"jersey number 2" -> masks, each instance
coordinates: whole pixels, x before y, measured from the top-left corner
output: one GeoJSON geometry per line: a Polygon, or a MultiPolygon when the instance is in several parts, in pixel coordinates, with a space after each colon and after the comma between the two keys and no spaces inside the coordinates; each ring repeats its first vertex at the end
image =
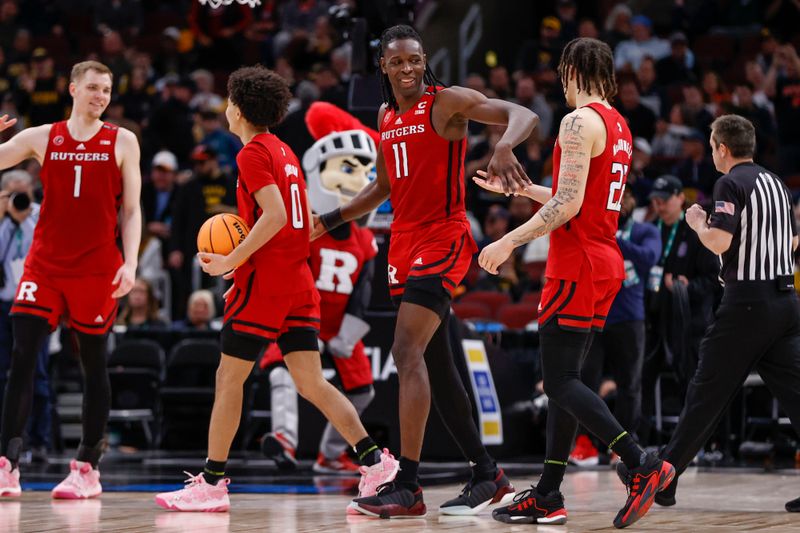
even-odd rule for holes
{"type": "Polygon", "coordinates": [[[73,196],[76,198],[80,197],[81,184],[82,172],[82,165],[74,165],[75,174],[74,187],[73,192],[73,196]]]}
{"type": "Polygon", "coordinates": [[[610,185],[609,194],[607,204],[607,210],[620,212],[622,198],[625,187],[624,180],[628,170],[628,166],[621,163],[615,162],[612,165],[611,170],[612,174],[619,174],[619,179],[614,181],[610,185]],[[617,197],[617,191],[619,192],[617,197]]]}
{"type": "Polygon", "coordinates": [[[293,182],[290,186],[291,203],[292,211],[292,228],[299,229],[303,228],[303,213],[300,195],[299,185],[293,182]]]}

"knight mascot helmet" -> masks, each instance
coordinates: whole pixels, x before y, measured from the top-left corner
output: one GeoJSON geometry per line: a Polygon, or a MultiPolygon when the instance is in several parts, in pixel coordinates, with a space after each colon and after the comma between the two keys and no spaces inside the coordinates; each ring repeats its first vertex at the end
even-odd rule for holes
{"type": "Polygon", "coordinates": [[[317,141],[304,154],[302,164],[306,176],[309,201],[314,213],[325,213],[342,206],[348,202],[371,181],[370,176],[374,171],[377,155],[375,139],[378,133],[364,125],[350,114],[330,104],[317,102],[309,108],[306,118],[306,123],[310,132],[317,141]]]}

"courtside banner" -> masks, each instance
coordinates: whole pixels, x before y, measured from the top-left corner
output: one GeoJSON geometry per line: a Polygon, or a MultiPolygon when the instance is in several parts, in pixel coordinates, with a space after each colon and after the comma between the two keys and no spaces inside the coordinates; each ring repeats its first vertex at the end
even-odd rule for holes
{"type": "Polygon", "coordinates": [[[503,444],[502,420],[499,403],[489,364],[485,346],[481,340],[467,340],[462,341],[467,367],[471,382],[479,418],[479,426],[482,443],[489,445],[499,445],[503,444]]]}

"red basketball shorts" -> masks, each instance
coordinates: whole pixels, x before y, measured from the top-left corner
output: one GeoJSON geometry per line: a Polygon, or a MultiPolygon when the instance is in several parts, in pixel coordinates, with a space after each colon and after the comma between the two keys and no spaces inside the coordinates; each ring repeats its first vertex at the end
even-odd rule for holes
{"type": "Polygon", "coordinates": [[[69,326],[79,332],[100,335],[107,333],[115,320],[118,307],[117,300],[111,296],[116,287],[112,283],[115,273],[95,275],[73,276],[68,277],[47,275],[26,269],[20,281],[11,310],[11,315],[30,315],[46,319],[53,330],[57,327],[61,318],[65,317],[69,326]]]}
{"type": "Polygon", "coordinates": [[[539,316],[538,320],[540,329],[555,317],[559,326],[564,329],[575,331],[587,332],[591,330],[602,331],[604,327],[608,312],[614,299],[622,284],[622,280],[616,279],[607,279],[593,280],[591,274],[591,267],[588,262],[584,262],[577,281],[552,278],[548,278],[543,289],[539,307],[539,316]]]}
{"type": "Polygon", "coordinates": [[[394,302],[402,301],[407,287],[421,281],[432,280],[442,287],[450,297],[468,271],[473,255],[478,249],[472,237],[469,223],[465,220],[448,220],[433,224],[423,229],[400,232],[392,231],[388,257],[388,278],[390,294],[394,302]]]}
{"type": "MultiPolygon", "coordinates": [[[[313,331],[316,337],[320,324],[320,299],[318,291],[314,289],[295,293],[276,295],[267,291],[258,282],[259,278],[254,270],[242,287],[235,286],[225,302],[224,317],[224,327],[230,327],[234,333],[265,342],[274,341],[288,332],[302,330],[313,331]]],[[[316,343],[311,349],[317,350],[316,343]]]]}

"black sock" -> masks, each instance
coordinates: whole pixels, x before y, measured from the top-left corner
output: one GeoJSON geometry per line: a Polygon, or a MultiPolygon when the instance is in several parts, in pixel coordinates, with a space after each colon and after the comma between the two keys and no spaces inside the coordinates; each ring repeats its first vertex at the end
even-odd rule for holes
{"type": "Polygon", "coordinates": [[[636,468],[643,464],[646,454],[643,450],[627,432],[623,432],[609,444],[609,448],[613,451],[618,454],[622,462],[630,469],[636,468]]]}
{"type": "Polygon", "coordinates": [[[413,491],[419,487],[418,478],[419,461],[413,461],[401,456],[399,459],[399,463],[400,469],[395,479],[398,484],[413,491]]]}
{"type": "Polygon", "coordinates": [[[536,487],[537,492],[544,497],[552,491],[558,491],[564,476],[568,462],[563,461],[545,460],[543,472],[541,477],[536,487]]]}
{"type": "Polygon", "coordinates": [[[497,467],[495,462],[486,453],[485,456],[478,459],[479,461],[471,462],[472,476],[473,480],[478,481],[493,481],[497,475],[497,467]]]}
{"type": "Polygon", "coordinates": [[[210,484],[214,485],[225,476],[225,470],[227,461],[214,461],[207,458],[203,473],[205,481],[210,484]]]}
{"type": "Polygon", "coordinates": [[[359,441],[354,447],[354,450],[360,462],[365,466],[371,466],[380,462],[381,450],[373,440],[368,436],[359,441]]]}
{"type": "Polygon", "coordinates": [[[12,470],[18,468],[19,460],[23,445],[23,439],[20,437],[11,438],[5,449],[0,450],[0,455],[5,456],[11,464],[12,470]]]}

